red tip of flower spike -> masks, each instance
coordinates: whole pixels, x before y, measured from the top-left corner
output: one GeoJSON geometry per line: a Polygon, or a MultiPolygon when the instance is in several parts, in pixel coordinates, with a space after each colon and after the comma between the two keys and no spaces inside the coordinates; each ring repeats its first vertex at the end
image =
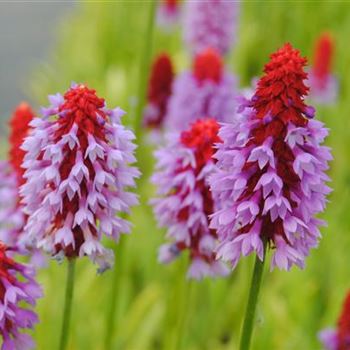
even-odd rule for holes
{"type": "Polygon", "coordinates": [[[174,10],[176,9],[178,4],[178,0],[163,0],[164,4],[166,5],[169,10],[174,10]]]}
{"type": "Polygon", "coordinates": [[[149,82],[148,93],[148,100],[153,104],[159,108],[159,113],[157,119],[147,120],[147,125],[151,127],[155,127],[159,126],[162,122],[166,113],[167,103],[171,93],[172,84],[174,76],[173,66],[170,58],[167,53],[163,53],[157,56],[153,64],[150,78],[149,82]]]}
{"type": "Polygon", "coordinates": [[[191,148],[195,148],[195,153],[198,166],[203,165],[207,163],[209,159],[213,157],[215,143],[217,143],[221,141],[218,135],[219,125],[215,119],[200,119],[195,122],[191,125],[190,129],[181,133],[181,143],[187,147],[191,148]]]}
{"type": "Polygon", "coordinates": [[[350,293],[349,291],[344,302],[342,312],[338,321],[338,345],[339,343],[337,350],[349,350],[350,348],[350,293]]]}
{"type": "Polygon", "coordinates": [[[58,122],[60,125],[55,137],[59,138],[64,134],[69,132],[74,123],[77,124],[79,131],[78,137],[83,144],[82,147],[86,146],[87,142],[86,134],[91,134],[100,139],[104,139],[105,135],[102,131],[101,124],[103,124],[107,117],[105,113],[101,109],[105,104],[105,100],[97,96],[95,90],[89,88],[85,85],[81,84],[69,89],[64,95],[64,103],[60,105],[59,112],[64,114],[64,118],[59,118],[58,122]]]}
{"type": "Polygon", "coordinates": [[[334,41],[332,37],[329,33],[322,33],[316,41],[314,53],[314,58],[313,73],[315,77],[322,80],[327,77],[331,70],[332,59],[334,50],[334,41]]]}
{"type": "Polygon", "coordinates": [[[220,81],[222,75],[223,63],[222,59],[219,53],[215,49],[209,48],[199,54],[195,57],[193,69],[194,75],[199,82],[206,81],[204,80],[209,80],[213,81],[217,83],[220,81]]]}
{"type": "Polygon", "coordinates": [[[28,134],[30,128],[29,124],[35,116],[29,104],[22,102],[16,108],[9,123],[10,127],[10,138],[9,136],[10,145],[9,156],[10,162],[17,174],[19,184],[23,184],[23,177],[24,171],[21,167],[25,153],[24,151],[20,149],[24,139],[28,134]]]}
{"type": "MultiPolygon", "coordinates": [[[[293,122],[296,125],[306,125],[308,117],[312,116],[312,110],[304,104],[304,97],[309,92],[303,81],[308,77],[303,68],[307,62],[306,58],[300,56],[300,52],[292,47],[288,42],[280,49],[270,56],[270,62],[266,64],[264,69],[265,75],[259,80],[257,90],[252,100],[252,105],[257,113],[257,118],[263,118],[269,116],[276,121],[285,125],[289,122],[293,122]]],[[[275,128],[269,132],[276,132],[275,128]]]]}

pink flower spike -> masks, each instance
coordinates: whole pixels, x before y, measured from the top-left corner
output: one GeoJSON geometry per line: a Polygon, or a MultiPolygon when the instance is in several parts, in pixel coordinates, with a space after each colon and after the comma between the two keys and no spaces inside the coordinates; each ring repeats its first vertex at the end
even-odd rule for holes
{"type": "Polygon", "coordinates": [[[138,169],[130,166],[135,160],[133,153],[136,148],[132,142],[134,135],[120,124],[120,118],[123,114],[120,109],[108,110],[105,101],[97,96],[95,91],[83,85],[74,84],[62,97],[56,95],[50,99],[53,104],[46,111],[43,119],[38,118],[32,121],[33,133],[24,141],[23,148],[27,153],[24,162],[26,183],[21,188],[25,210],[29,217],[25,230],[25,240],[42,248],[53,256],[65,256],[69,258],[88,256],[94,262],[100,265],[100,271],[104,271],[111,263],[111,252],[100,244],[103,234],[118,241],[120,234],[129,232],[129,224],[115,214],[129,211],[129,207],[135,205],[138,201],[135,194],[127,192],[127,188],[135,186],[135,180],[139,175],[138,169]]]}
{"type": "Polygon", "coordinates": [[[235,122],[224,124],[218,134],[222,140],[214,157],[217,159],[216,170],[209,179],[214,198],[219,198],[219,203],[211,218],[211,227],[217,231],[220,244],[217,252],[218,258],[231,262],[232,267],[236,266],[241,257],[255,252],[261,260],[265,259],[263,251],[263,243],[273,250],[271,266],[288,271],[293,265],[303,268],[310,249],[317,247],[320,236],[318,227],[323,223],[314,217],[324,210],[330,188],[325,184],[329,179],[325,172],[329,169],[328,163],[332,158],[329,148],[321,145],[328,132],[321,122],[310,119],[313,109],[306,105],[304,99],[308,91],[304,83],[307,76],[303,69],[307,61],[290,44],[286,45],[271,56],[271,61],[265,65],[265,74],[259,81],[254,95],[249,102],[243,101],[235,122]]]}
{"type": "Polygon", "coordinates": [[[181,133],[169,134],[169,141],[167,146],[156,152],[157,164],[157,171],[152,178],[152,182],[158,187],[158,198],[152,200],[155,214],[158,220],[159,225],[168,229],[167,236],[170,242],[160,247],[159,254],[159,261],[163,263],[170,263],[185,251],[189,251],[190,263],[187,276],[191,278],[198,279],[208,276],[212,277],[227,275],[229,271],[226,265],[216,259],[215,251],[217,243],[216,231],[209,228],[209,217],[216,206],[216,199],[212,197],[207,182],[209,176],[213,173],[215,164],[212,158],[215,144],[221,140],[216,136],[220,125],[213,119],[199,119],[185,131],[181,133]]]}

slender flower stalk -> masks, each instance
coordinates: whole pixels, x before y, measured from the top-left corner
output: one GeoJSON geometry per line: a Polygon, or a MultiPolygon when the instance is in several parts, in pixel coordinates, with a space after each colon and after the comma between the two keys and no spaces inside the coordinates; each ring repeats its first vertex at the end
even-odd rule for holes
{"type": "Polygon", "coordinates": [[[323,345],[326,350],[346,350],[350,349],[350,290],[346,296],[341,313],[338,320],[337,328],[333,329],[329,328],[321,331],[319,334],[319,338],[323,345]]]}
{"type": "Polygon", "coordinates": [[[34,324],[38,322],[38,318],[34,311],[24,307],[26,303],[30,306],[35,306],[36,300],[42,296],[41,289],[35,280],[35,273],[32,267],[18,263],[12,258],[8,256],[12,249],[8,248],[4,243],[0,242],[0,335],[2,339],[2,343],[1,350],[26,350],[34,348],[34,343],[31,337],[25,333],[20,333],[20,329],[32,329],[34,324]]]}
{"type": "MultiPolygon", "coordinates": [[[[147,85],[147,81],[151,57],[153,42],[153,36],[155,19],[158,0],[151,0],[149,3],[148,21],[145,36],[143,49],[140,56],[140,63],[137,107],[136,110],[134,122],[134,131],[139,144],[142,144],[142,137],[141,133],[142,127],[142,121],[146,98],[147,85]]],[[[109,350],[112,349],[113,326],[115,321],[115,315],[117,307],[117,296],[121,294],[115,292],[118,286],[118,283],[120,279],[121,269],[115,269],[111,286],[111,291],[109,305],[111,305],[110,312],[106,313],[106,329],[104,345],[105,343],[105,350],[109,350]]],[[[123,257],[122,251],[124,247],[119,247],[119,254],[123,257]]]]}
{"type": "Polygon", "coordinates": [[[110,293],[110,301],[108,305],[108,309],[106,315],[106,323],[105,327],[106,331],[105,335],[105,343],[104,345],[106,350],[113,348],[112,345],[114,331],[115,327],[116,319],[117,302],[119,298],[122,285],[121,282],[122,278],[123,264],[123,254],[125,251],[125,244],[122,238],[120,243],[115,251],[118,255],[118,259],[119,263],[113,270],[112,283],[110,293]]]}
{"type": "Polygon", "coordinates": [[[158,187],[158,197],[150,202],[154,205],[154,211],[160,225],[168,228],[167,237],[171,241],[161,247],[159,253],[159,262],[168,263],[172,261],[184,251],[189,251],[191,263],[187,275],[190,278],[200,279],[206,276],[226,275],[228,271],[225,265],[216,260],[214,252],[217,237],[216,231],[209,228],[209,218],[216,206],[215,200],[210,193],[207,179],[214,170],[215,164],[212,158],[215,144],[220,141],[218,136],[219,124],[213,119],[199,119],[187,130],[181,133],[169,134],[169,145],[156,152],[157,163],[157,171],[152,178],[152,182],[158,187]]]}
{"type": "Polygon", "coordinates": [[[215,119],[221,122],[233,122],[235,118],[235,114],[237,105],[236,100],[236,80],[234,76],[225,69],[221,55],[215,49],[207,48],[195,56],[191,71],[186,71],[179,75],[174,81],[172,90],[172,94],[170,98],[164,124],[166,129],[170,131],[176,130],[180,131],[184,130],[192,123],[203,116],[215,119]]]}
{"type": "MultiPolygon", "coordinates": [[[[251,286],[248,299],[242,331],[240,346],[240,350],[245,350],[250,348],[250,346],[252,335],[255,317],[258,300],[261,284],[262,279],[265,259],[261,261],[256,255],[254,269],[252,277],[251,286]]],[[[266,248],[266,242],[264,242],[264,251],[266,248]]]]}
{"type": "MultiPolygon", "coordinates": [[[[294,265],[303,268],[310,249],[317,247],[320,236],[319,226],[324,223],[315,216],[324,210],[327,201],[326,196],[332,190],[325,184],[329,179],[325,172],[329,169],[328,163],[332,158],[329,148],[321,145],[328,133],[323,124],[313,119],[315,110],[305,104],[304,99],[308,92],[304,82],[307,76],[303,69],[307,61],[289,43],[279,50],[271,55],[271,59],[264,69],[265,74],[259,81],[254,95],[251,100],[243,100],[235,123],[223,125],[219,133],[222,143],[218,144],[216,172],[209,179],[214,198],[218,198],[220,206],[212,216],[211,227],[217,230],[220,244],[217,249],[217,258],[229,261],[234,269],[241,257],[255,252],[260,261],[266,260],[265,245],[273,250],[271,268],[276,267],[287,271],[294,265]]],[[[250,301],[247,310],[247,319],[244,329],[241,349],[249,350],[252,318],[254,314],[259,287],[260,271],[257,264],[253,281],[250,301]]]]}
{"type": "Polygon", "coordinates": [[[67,265],[67,274],[66,289],[64,309],[62,324],[60,341],[59,350],[66,350],[70,331],[70,324],[72,308],[73,299],[74,291],[74,285],[75,267],[76,259],[69,259],[67,265]]]}
{"type": "Polygon", "coordinates": [[[152,55],[153,39],[155,17],[157,6],[158,0],[150,0],[149,5],[148,21],[145,34],[143,51],[140,56],[139,86],[138,88],[137,105],[135,119],[135,124],[134,129],[137,140],[140,140],[142,125],[142,120],[145,103],[146,99],[147,83],[149,69],[152,55]]]}

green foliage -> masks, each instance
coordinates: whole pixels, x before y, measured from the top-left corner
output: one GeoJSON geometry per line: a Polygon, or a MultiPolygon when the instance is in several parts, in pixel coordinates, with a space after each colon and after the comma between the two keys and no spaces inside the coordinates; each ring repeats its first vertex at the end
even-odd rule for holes
{"type": "MultiPolygon", "coordinates": [[[[289,41],[307,56],[312,56],[313,41],[322,30],[332,31],[336,41],[336,60],[334,68],[340,83],[340,97],[337,105],[327,108],[317,108],[317,117],[325,122],[332,132],[327,142],[333,149],[334,159],[331,171],[333,192],[324,218],[328,221],[319,249],[313,251],[303,272],[295,268],[290,272],[266,271],[264,277],[253,349],[276,349],[281,350],[320,349],[316,334],[323,326],[335,324],[342,300],[350,284],[349,274],[350,224],[348,213],[350,202],[350,140],[349,136],[350,86],[350,52],[346,47],[350,33],[350,17],[349,4],[316,1],[304,2],[246,1],[241,8],[238,43],[227,64],[240,76],[242,85],[247,85],[254,76],[260,75],[268,54],[289,41]]],[[[110,306],[110,293],[115,272],[119,274],[118,307],[113,335],[113,349],[134,350],[162,349],[211,350],[237,349],[241,322],[246,301],[253,261],[250,257],[242,261],[229,278],[188,283],[185,279],[186,256],[168,267],[157,264],[157,249],[164,238],[164,231],[158,230],[147,201],[154,193],[147,180],[153,166],[150,147],[141,145],[138,155],[139,163],[145,175],[138,190],[141,194],[142,205],[134,209],[130,217],[135,227],[131,236],[122,238],[123,244],[116,247],[116,270],[108,271],[102,276],[96,276],[94,267],[85,259],[78,261],[71,334],[69,349],[99,350],[103,348],[106,325],[105,318],[110,306]],[[181,333],[176,348],[173,344],[179,329],[181,333]],[[181,310],[188,310],[181,326],[181,310]]],[[[81,3],[63,23],[59,33],[58,45],[53,52],[50,64],[39,67],[32,80],[33,92],[41,104],[46,104],[46,94],[65,90],[72,81],[86,82],[108,100],[108,106],[119,105],[128,112],[126,123],[132,121],[138,87],[138,70],[147,21],[147,2],[118,1],[81,3]]],[[[38,309],[41,321],[35,331],[38,349],[53,349],[58,343],[64,293],[65,268],[51,261],[49,268],[40,272],[39,279],[45,290],[45,298],[40,301],[38,309]]],[[[153,52],[168,50],[175,58],[178,71],[190,65],[190,57],[182,46],[180,29],[167,35],[157,30],[153,52]]]]}

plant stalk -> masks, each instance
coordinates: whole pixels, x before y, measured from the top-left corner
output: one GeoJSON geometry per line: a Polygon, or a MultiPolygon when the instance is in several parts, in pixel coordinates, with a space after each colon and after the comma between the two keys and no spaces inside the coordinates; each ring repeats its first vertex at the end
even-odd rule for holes
{"type": "Polygon", "coordinates": [[[240,350],[249,350],[250,348],[253,329],[257,305],[264,267],[264,263],[266,259],[266,247],[267,243],[264,241],[264,257],[262,262],[257,255],[256,258],[253,272],[247,305],[245,315],[241,336],[240,346],[240,350]]]}
{"type": "Polygon", "coordinates": [[[143,113],[146,97],[147,82],[148,78],[152,51],[153,38],[155,17],[158,0],[150,0],[149,10],[148,21],[146,30],[144,38],[144,46],[141,55],[139,77],[139,81],[137,105],[135,119],[134,129],[137,141],[139,140],[142,128],[142,121],[143,113]]]}
{"type": "Polygon", "coordinates": [[[60,341],[59,350],[64,350],[66,349],[69,337],[70,326],[72,306],[74,289],[74,284],[75,268],[76,258],[68,259],[67,270],[66,288],[65,295],[65,301],[63,319],[62,324],[60,341]]]}
{"type": "Polygon", "coordinates": [[[122,253],[125,248],[125,244],[122,236],[119,244],[114,251],[116,258],[118,258],[118,265],[114,267],[112,279],[111,292],[110,297],[110,301],[108,305],[109,309],[107,313],[105,330],[106,328],[105,339],[105,350],[109,350],[112,349],[112,343],[115,325],[116,318],[117,304],[117,300],[119,300],[121,283],[120,282],[122,278],[121,271],[123,258],[122,253]]]}

